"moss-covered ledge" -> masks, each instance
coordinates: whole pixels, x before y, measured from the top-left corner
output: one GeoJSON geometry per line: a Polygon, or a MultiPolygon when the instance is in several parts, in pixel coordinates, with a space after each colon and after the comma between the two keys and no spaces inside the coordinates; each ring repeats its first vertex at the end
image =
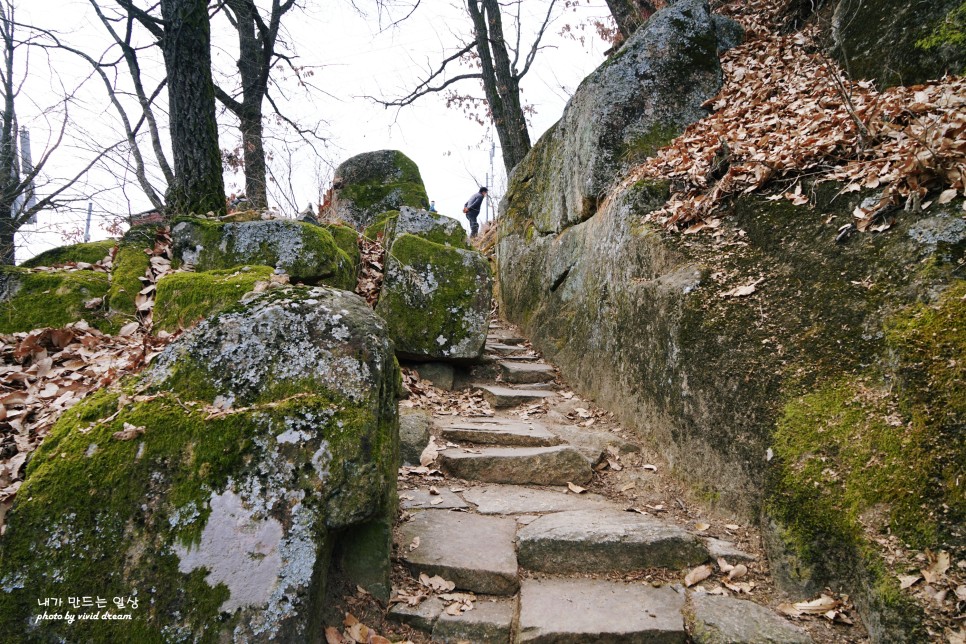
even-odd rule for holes
{"type": "Polygon", "coordinates": [[[0,266],[0,333],[12,333],[46,327],[60,327],[83,319],[101,331],[112,332],[117,325],[107,314],[104,300],[108,294],[109,278],[107,272],[86,270],[36,272],[18,267],[0,266]]]}
{"type": "Polygon", "coordinates": [[[114,239],[68,245],[47,250],[20,264],[24,268],[31,268],[81,262],[93,264],[105,258],[117,243],[114,239]]]}

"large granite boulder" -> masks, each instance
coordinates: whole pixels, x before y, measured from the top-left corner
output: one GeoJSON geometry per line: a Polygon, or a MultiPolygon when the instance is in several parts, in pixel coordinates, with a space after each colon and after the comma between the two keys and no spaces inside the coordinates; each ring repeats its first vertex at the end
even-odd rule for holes
{"type": "Polygon", "coordinates": [[[390,211],[380,214],[371,225],[366,228],[365,236],[374,240],[379,234],[383,234],[383,245],[388,248],[397,237],[404,234],[412,234],[438,244],[460,248],[469,249],[466,231],[458,221],[450,217],[420,209],[403,206],[397,211],[390,211]]]}
{"type": "MultiPolygon", "coordinates": [[[[966,504],[951,475],[966,459],[960,430],[966,413],[964,330],[966,282],[958,278],[966,250],[961,198],[922,212],[901,212],[890,230],[835,243],[839,227],[851,223],[855,206],[881,196],[869,192],[841,194],[841,184],[808,185],[812,208],[747,194],[730,203],[715,234],[674,235],[644,220],[671,195],[666,182],[623,182],[619,173],[606,201],[587,216],[582,203],[567,200],[551,218],[551,203],[573,187],[555,150],[562,133],[545,135],[514,172],[501,207],[499,257],[501,312],[519,326],[580,394],[609,409],[651,443],[702,498],[751,520],[762,519],[773,574],[784,589],[804,599],[829,586],[850,594],[877,641],[912,642],[926,638],[918,609],[865,534],[889,532],[919,550],[966,542],[966,504]]],[[[687,32],[681,10],[703,16],[704,2],[683,0],[650,18],[687,32]]],[[[642,28],[629,43],[647,51],[674,53],[663,33],[642,28]]],[[[688,73],[663,77],[662,95],[692,91],[688,73]]],[[[576,155],[572,162],[588,174],[597,157],[576,155]]],[[[579,92],[594,92],[603,68],[582,85],[579,92]]],[[[626,139],[622,123],[615,121],[608,140],[626,139]]],[[[561,123],[580,107],[576,95],[561,123]]],[[[608,64],[621,65],[628,53],[608,64]]]]}
{"type": "Polygon", "coordinates": [[[514,169],[506,203],[512,208],[526,208],[513,216],[531,219],[540,233],[557,232],[594,214],[600,199],[621,169],[648,156],[682,132],[684,127],[708,114],[702,104],[718,92],[722,82],[715,25],[705,0],[684,0],[650,18],[618,51],[582,82],[571,99],[560,121],[541,137],[530,154],[514,169]]]}
{"type": "Polygon", "coordinates": [[[363,229],[370,225],[379,214],[406,206],[414,208],[428,208],[429,202],[419,170],[414,162],[399,150],[381,150],[357,155],[342,163],[335,171],[331,204],[324,216],[328,220],[339,221],[363,229]]]}
{"type": "Polygon", "coordinates": [[[315,642],[323,640],[321,621],[327,582],[345,571],[358,571],[367,586],[386,598],[398,452],[397,413],[398,372],[384,325],[359,296],[329,288],[291,288],[259,296],[246,307],[212,317],[165,350],[142,376],[91,396],[64,415],[32,458],[0,546],[0,641],[180,641],[315,642]],[[37,615],[69,612],[100,615],[97,619],[37,620],[37,615]],[[91,606],[70,607],[68,597],[90,597],[91,606]],[[63,604],[38,605],[45,598],[60,598],[63,604]]]}
{"type": "Polygon", "coordinates": [[[966,7],[961,0],[839,0],[832,19],[833,53],[854,78],[876,79],[879,86],[910,85],[940,78],[945,74],[961,75],[966,71],[966,7]]]}
{"type": "Polygon", "coordinates": [[[408,233],[396,238],[386,256],[384,280],[376,310],[387,322],[398,357],[420,361],[445,361],[452,362],[471,361],[481,357],[486,337],[492,296],[492,276],[488,263],[478,252],[443,246],[408,233]]]}
{"type": "Polygon", "coordinates": [[[308,223],[285,220],[256,221],[239,223],[225,223],[199,218],[182,218],[172,226],[172,249],[176,266],[183,263],[192,264],[197,271],[225,269],[246,265],[266,265],[285,270],[293,281],[314,285],[324,284],[350,290],[355,289],[357,266],[339,246],[326,228],[308,223]]]}

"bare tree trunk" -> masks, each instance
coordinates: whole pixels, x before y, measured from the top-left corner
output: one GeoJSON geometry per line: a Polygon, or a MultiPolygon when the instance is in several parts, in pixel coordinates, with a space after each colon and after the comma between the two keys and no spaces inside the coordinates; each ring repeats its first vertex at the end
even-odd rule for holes
{"type": "Polygon", "coordinates": [[[630,37],[655,11],[654,6],[646,0],[606,0],[607,5],[617,24],[619,32],[624,40],[630,37]]]}
{"type": "Polygon", "coordinates": [[[532,148],[520,99],[519,80],[516,70],[512,69],[503,32],[500,10],[498,0],[468,0],[468,7],[474,26],[477,51],[480,57],[484,90],[501,146],[504,165],[508,175],[532,148]]]}
{"type": "Polygon", "coordinates": [[[214,212],[225,213],[225,193],[215,111],[215,97],[211,69],[210,40],[210,26],[206,0],[161,0],[160,6],[165,26],[162,46],[168,79],[170,126],[174,166],[174,182],[169,185],[166,200],[169,211],[177,214],[214,212]]]}
{"type": "Polygon", "coordinates": [[[242,138],[245,178],[246,196],[252,208],[258,210],[268,208],[266,177],[266,158],[263,141],[263,127],[261,110],[254,114],[240,116],[240,127],[242,138]]]}

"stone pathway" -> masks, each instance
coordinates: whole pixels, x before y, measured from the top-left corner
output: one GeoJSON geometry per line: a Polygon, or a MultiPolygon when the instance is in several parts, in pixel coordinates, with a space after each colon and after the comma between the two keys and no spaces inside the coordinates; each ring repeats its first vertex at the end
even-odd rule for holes
{"type": "Polygon", "coordinates": [[[692,592],[681,584],[614,580],[631,571],[662,569],[675,573],[666,577],[681,579],[686,571],[725,553],[733,563],[755,558],[728,543],[694,534],[657,516],[632,512],[596,494],[574,494],[567,485],[582,486],[592,479],[594,465],[611,455],[636,450],[609,433],[551,422],[537,422],[510,415],[515,408],[549,398],[557,392],[554,368],[533,355],[513,330],[493,322],[486,354],[500,380],[474,383],[497,413],[494,417],[450,417],[434,419],[436,441],[445,445],[436,462],[446,479],[400,487],[401,506],[408,516],[394,536],[397,558],[414,575],[438,576],[456,585],[452,593],[475,593],[472,609],[452,616],[445,609],[452,596],[432,597],[413,607],[401,602],[391,608],[389,617],[429,633],[433,641],[505,644],[511,642],[741,642],[802,643],[811,641],[806,632],[769,609],[744,599],[692,592]]]}

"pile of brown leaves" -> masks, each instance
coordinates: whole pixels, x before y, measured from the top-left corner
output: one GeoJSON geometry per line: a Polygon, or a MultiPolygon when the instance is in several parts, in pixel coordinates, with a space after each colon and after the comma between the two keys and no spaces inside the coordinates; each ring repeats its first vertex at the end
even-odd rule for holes
{"type": "Polygon", "coordinates": [[[327,627],[324,632],[327,644],[392,644],[390,640],[380,635],[357,619],[352,613],[346,613],[343,622],[344,630],[340,631],[337,627],[327,627]]]}
{"type": "MultiPolygon", "coordinates": [[[[930,194],[938,194],[938,201],[947,202],[966,189],[966,79],[950,78],[924,85],[892,88],[880,93],[871,82],[850,82],[836,64],[821,54],[814,42],[814,29],[789,35],[761,32],[753,22],[751,41],[722,55],[725,84],[720,94],[706,104],[714,113],[689,127],[684,134],[632,172],[628,184],[646,177],[672,180],[675,192],[665,207],[649,218],[672,229],[695,232],[714,223],[714,212],[727,198],[786,183],[778,196],[801,206],[810,201],[801,184],[803,178],[837,180],[846,184],[845,191],[879,188],[884,192],[880,202],[855,211],[856,225],[861,231],[874,226],[888,210],[901,205],[911,208],[928,208],[930,194]]],[[[737,16],[744,21],[755,14],[737,16]]]]}
{"type": "Polygon", "coordinates": [[[400,404],[405,407],[431,410],[437,415],[444,416],[448,415],[474,417],[486,417],[493,416],[494,412],[478,390],[445,391],[436,388],[428,381],[420,380],[415,370],[402,368],[403,386],[409,391],[408,398],[400,404]]]}
{"type": "MultiPolygon", "coordinates": [[[[150,258],[150,263],[143,276],[138,277],[144,286],[135,297],[138,319],[146,330],[151,329],[156,290],[156,283],[162,277],[174,272],[180,272],[172,269],[171,262],[173,257],[171,248],[172,242],[170,234],[170,226],[158,227],[154,247],[144,250],[150,258]]],[[[186,270],[191,267],[185,267],[178,270],[186,270]]]]}
{"type": "Polygon", "coordinates": [[[0,335],[0,524],[23,480],[25,461],[45,437],[60,415],[92,391],[106,386],[123,376],[137,372],[159,352],[171,337],[155,338],[139,333],[136,321],[128,324],[115,336],[109,336],[81,321],[60,329],[46,328],[20,334],[0,335]]]}
{"type": "Polygon", "coordinates": [[[359,243],[362,259],[362,263],[355,292],[366,300],[369,305],[374,307],[378,299],[383,280],[385,250],[381,233],[376,239],[370,239],[362,235],[359,236],[359,243]]]}

